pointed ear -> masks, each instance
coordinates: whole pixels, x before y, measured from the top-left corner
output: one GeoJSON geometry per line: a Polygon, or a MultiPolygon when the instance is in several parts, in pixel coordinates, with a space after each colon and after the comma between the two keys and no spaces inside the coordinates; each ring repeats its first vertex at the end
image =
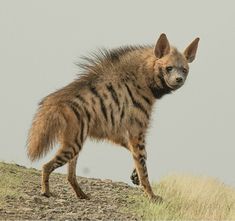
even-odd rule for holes
{"type": "Polygon", "coordinates": [[[163,33],[162,33],[157,41],[157,42],[154,49],[154,53],[156,57],[160,59],[160,58],[164,56],[170,52],[170,45],[168,40],[165,34],[163,33]]]}
{"type": "Polygon", "coordinates": [[[198,38],[197,38],[185,49],[184,53],[184,57],[185,56],[188,62],[189,63],[190,63],[195,59],[198,46],[198,43],[200,39],[198,38]]]}

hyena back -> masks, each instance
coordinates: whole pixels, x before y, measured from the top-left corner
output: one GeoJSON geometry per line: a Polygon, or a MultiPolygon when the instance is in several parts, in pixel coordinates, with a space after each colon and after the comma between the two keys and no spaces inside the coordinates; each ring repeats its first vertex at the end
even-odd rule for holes
{"type": "Polygon", "coordinates": [[[149,123],[151,115],[152,107],[156,99],[160,99],[163,95],[168,94],[182,86],[187,78],[189,68],[187,64],[194,60],[196,54],[199,38],[196,38],[186,49],[184,53],[180,53],[176,48],[171,47],[165,34],[161,34],[155,46],[147,46],[125,47],[109,51],[103,50],[93,58],[86,58],[86,63],[81,65],[84,69],[84,74],[79,78],[70,84],[59,90],[49,95],[40,102],[38,111],[35,116],[29,133],[28,142],[28,156],[32,161],[43,157],[57,141],[61,145],[54,158],[43,166],[42,175],[42,194],[49,197],[50,196],[49,185],[49,176],[52,171],[68,162],[68,180],[79,198],[88,198],[86,194],[80,189],[76,179],[76,164],[78,156],[87,137],[91,137],[97,139],[106,139],[127,148],[132,154],[135,166],[131,178],[134,184],[140,184],[150,199],[155,200],[161,200],[161,197],[155,195],[152,190],[149,182],[146,164],[145,136],[149,123]]]}

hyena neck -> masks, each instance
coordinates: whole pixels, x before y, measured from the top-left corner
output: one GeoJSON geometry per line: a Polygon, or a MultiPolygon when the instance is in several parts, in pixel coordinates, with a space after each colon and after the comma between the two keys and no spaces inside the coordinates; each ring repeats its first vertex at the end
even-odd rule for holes
{"type": "Polygon", "coordinates": [[[173,91],[172,90],[170,87],[168,87],[164,80],[163,76],[162,75],[158,75],[158,77],[157,75],[158,81],[154,81],[154,79],[151,79],[153,80],[149,82],[149,87],[153,96],[155,97],[153,98],[159,99],[163,97],[164,95],[169,94],[173,91]]]}
{"type": "Polygon", "coordinates": [[[142,75],[145,76],[145,79],[147,87],[150,91],[151,95],[156,99],[159,99],[163,97],[164,95],[169,94],[173,91],[172,90],[166,83],[163,76],[163,72],[161,67],[159,65],[158,70],[156,74],[155,68],[157,60],[156,59],[151,50],[148,51],[148,56],[146,56],[144,57],[143,66],[143,71],[142,75]]]}

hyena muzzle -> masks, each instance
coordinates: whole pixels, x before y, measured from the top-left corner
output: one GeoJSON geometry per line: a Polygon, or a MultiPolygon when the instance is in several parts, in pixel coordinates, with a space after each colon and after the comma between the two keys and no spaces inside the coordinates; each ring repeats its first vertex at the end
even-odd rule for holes
{"type": "Polygon", "coordinates": [[[79,154],[87,137],[89,137],[101,140],[105,139],[124,147],[129,150],[132,155],[135,167],[131,177],[134,184],[141,185],[144,191],[151,200],[156,201],[161,201],[161,197],[154,194],[149,182],[146,163],[147,157],[145,143],[146,132],[149,125],[153,104],[164,95],[169,94],[179,88],[183,85],[188,75],[189,69],[188,63],[191,63],[195,59],[199,38],[197,38],[181,53],[175,48],[170,45],[165,34],[161,34],[156,45],[142,46],[132,46],[122,47],[112,50],[101,50],[92,57],[86,57],[84,63],[79,65],[83,68],[83,74],[71,83],[63,88],[45,97],[39,104],[39,108],[34,118],[28,137],[28,156],[32,161],[41,158],[53,147],[55,143],[59,143],[60,147],[53,159],[44,165],[42,171],[42,194],[48,197],[50,196],[49,183],[49,176],[55,169],[68,163],[68,179],[78,198],[88,198],[79,186],[76,177],[76,165],[79,154]]]}

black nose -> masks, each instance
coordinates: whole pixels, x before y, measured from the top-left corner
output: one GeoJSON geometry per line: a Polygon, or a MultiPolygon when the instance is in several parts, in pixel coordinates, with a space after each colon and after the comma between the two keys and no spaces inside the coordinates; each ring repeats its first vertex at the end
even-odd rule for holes
{"type": "Polygon", "coordinates": [[[177,77],[176,80],[177,83],[181,83],[183,80],[183,78],[181,77],[177,77]]]}

